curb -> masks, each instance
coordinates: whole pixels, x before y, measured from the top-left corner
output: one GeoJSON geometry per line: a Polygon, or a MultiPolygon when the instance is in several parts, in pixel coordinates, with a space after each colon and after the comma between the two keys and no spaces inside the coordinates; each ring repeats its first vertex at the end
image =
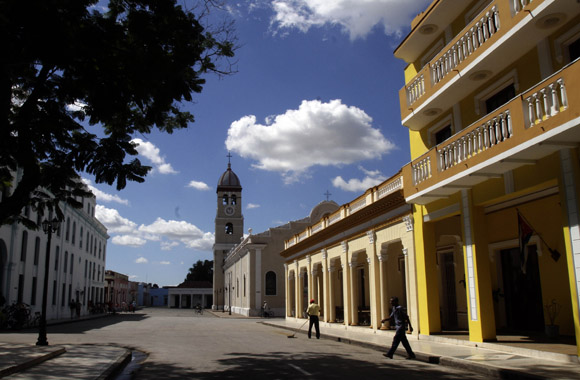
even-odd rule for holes
{"type": "MultiPolygon", "coordinates": [[[[420,352],[415,352],[416,356],[416,360],[427,363],[477,372],[491,378],[496,378],[514,380],[548,380],[549,378],[539,375],[531,374],[516,370],[496,367],[468,361],[451,357],[432,355],[420,352]]],[[[326,339],[367,348],[379,351],[384,351],[389,347],[357,340],[343,338],[331,335],[322,335],[320,339],[326,339]]],[[[306,334],[306,331],[298,331],[294,328],[287,326],[282,326],[262,321],[261,323],[265,325],[306,334]]],[[[395,356],[402,357],[407,357],[403,354],[395,353],[395,356]]]]}
{"type": "Polygon", "coordinates": [[[15,373],[20,372],[37,365],[41,363],[63,354],[66,352],[66,348],[62,347],[46,354],[25,362],[0,370],[0,378],[3,377],[8,376],[15,373]]]}
{"type": "Polygon", "coordinates": [[[132,352],[125,348],[125,352],[113,363],[104,371],[102,372],[100,376],[95,379],[98,380],[109,380],[114,378],[117,374],[121,372],[126,365],[132,360],[132,352]]]}

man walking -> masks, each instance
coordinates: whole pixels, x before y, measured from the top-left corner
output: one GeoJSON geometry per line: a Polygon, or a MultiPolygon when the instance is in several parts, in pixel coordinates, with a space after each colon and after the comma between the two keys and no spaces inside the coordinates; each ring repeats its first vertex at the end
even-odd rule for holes
{"type": "Polygon", "coordinates": [[[392,345],[389,351],[383,355],[391,359],[392,359],[395,352],[399,344],[402,343],[407,353],[407,359],[415,359],[415,355],[411,348],[406,336],[406,330],[407,322],[409,325],[409,332],[413,331],[409,318],[404,308],[399,305],[399,301],[397,297],[391,297],[390,302],[392,307],[392,311],[389,317],[381,321],[381,323],[385,323],[386,321],[393,320],[396,328],[395,335],[393,339],[392,345]]]}
{"type": "Polygon", "coordinates": [[[319,324],[319,320],[320,306],[316,304],[314,299],[310,299],[310,304],[307,310],[307,314],[309,317],[310,323],[309,321],[308,337],[310,340],[311,336],[311,332],[313,324],[315,326],[316,334],[316,338],[319,339],[320,337],[319,324]]]}

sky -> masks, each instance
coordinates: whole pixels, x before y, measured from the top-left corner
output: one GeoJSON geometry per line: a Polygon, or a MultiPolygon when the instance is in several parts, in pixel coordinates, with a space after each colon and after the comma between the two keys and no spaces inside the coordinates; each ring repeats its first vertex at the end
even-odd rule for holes
{"type": "Polygon", "coordinates": [[[230,151],[232,169],[241,181],[245,235],[250,227],[256,233],[308,216],[313,207],[327,198],[343,205],[393,175],[410,160],[408,130],[401,125],[398,92],[404,85],[404,62],[395,58],[392,53],[409,31],[412,18],[427,7],[431,0],[226,0],[227,7],[211,17],[226,16],[234,21],[239,48],[234,59],[236,73],[228,76],[207,75],[203,92],[181,106],[195,115],[195,121],[187,129],[168,134],[156,133],[134,136],[141,162],[154,167],[143,184],[130,183],[121,192],[105,184],[97,184],[88,174],[82,176],[97,198],[96,216],[108,229],[106,268],[128,275],[132,281],[153,283],[163,286],[179,285],[197,260],[212,260],[217,200],[216,190],[218,179],[227,168],[230,151]]]}

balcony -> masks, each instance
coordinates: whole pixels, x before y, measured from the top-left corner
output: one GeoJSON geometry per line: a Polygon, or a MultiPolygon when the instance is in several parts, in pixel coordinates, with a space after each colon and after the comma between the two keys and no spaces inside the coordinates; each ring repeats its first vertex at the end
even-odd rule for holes
{"type": "Polygon", "coordinates": [[[338,222],[345,219],[372,204],[395,192],[403,189],[403,179],[400,173],[385,181],[376,187],[369,189],[362,195],[351,202],[343,205],[336,211],[305,230],[301,232],[285,242],[285,250],[308,238],[320,232],[338,222]]]}
{"type": "Polygon", "coordinates": [[[431,201],[448,197],[461,189],[470,188],[490,178],[500,177],[506,172],[524,165],[534,164],[538,160],[563,148],[570,147],[577,147],[580,142],[580,92],[567,90],[580,88],[580,60],[576,60],[537,85],[432,149],[403,168],[404,190],[406,201],[410,203],[427,204],[431,201]]]}
{"type": "MultiPolygon", "coordinates": [[[[576,3],[569,1],[545,0],[494,0],[470,23],[456,36],[405,86],[399,92],[400,105],[403,125],[413,130],[419,130],[425,127],[443,112],[447,110],[481,86],[483,81],[492,77],[505,69],[571,18],[580,13],[580,8],[576,3]]],[[[422,22],[429,26],[432,21],[428,14],[422,22]]],[[[441,25],[441,31],[447,26],[441,25]]]]}

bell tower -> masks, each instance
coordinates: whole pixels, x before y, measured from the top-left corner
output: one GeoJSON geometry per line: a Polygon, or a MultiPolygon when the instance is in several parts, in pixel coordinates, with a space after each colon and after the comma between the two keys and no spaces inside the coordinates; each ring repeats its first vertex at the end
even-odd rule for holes
{"type": "Polygon", "coordinates": [[[213,290],[213,302],[212,309],[216,310],[224,308],[225,287],[223,268],[224,259],[231,248],[240,243],[243,233],[242,196],[242,189],[240,181],[236,174],[231,170],[231,155],[228,153],[228,165],[227,169],[221,176],[218,182],[217,189],[217,209],[215,221],[215,240],[213,248],[214,257],[213,290]]]}

